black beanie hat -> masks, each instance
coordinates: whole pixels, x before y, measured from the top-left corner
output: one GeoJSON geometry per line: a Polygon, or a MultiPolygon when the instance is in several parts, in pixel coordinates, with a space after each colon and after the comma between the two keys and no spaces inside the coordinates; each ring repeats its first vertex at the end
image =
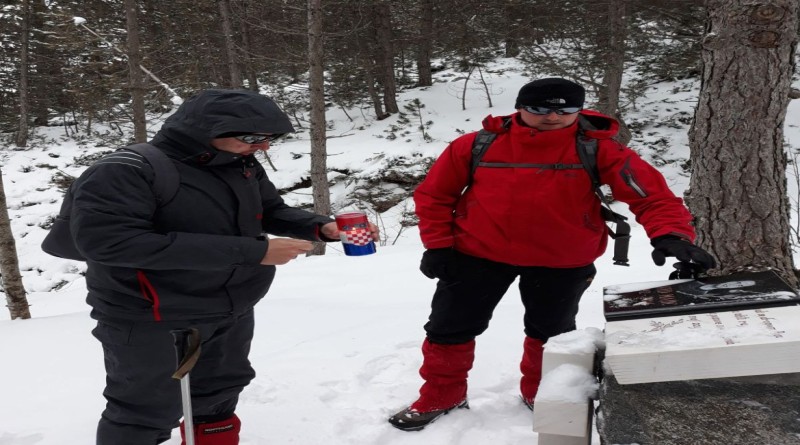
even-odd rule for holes
{"type": "Polygon", "coordinates": [[[515,110],[525,106],[550,107],[552,108],[567,107],[583,107],[585,96],[585,90],[581,85],[563,78],[543,78],[528,83],[521,88],[516,99],[515,110]]]}

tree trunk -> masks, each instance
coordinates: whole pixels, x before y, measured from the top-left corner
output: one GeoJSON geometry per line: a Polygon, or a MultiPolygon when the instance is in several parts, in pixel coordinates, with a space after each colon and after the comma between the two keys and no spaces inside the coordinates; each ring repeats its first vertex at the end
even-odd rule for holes
{"type": "Polygon", "coordinates": [[[390,3],[384,0],[375,1],[373,8],[374,13],[373,18],[375,23],[377,50],[376,59],[380,67],[379,80],[383,87],[383,101],[387,113],[398,113],[399,109],[396,98],[397,92],[394,70],[394,51],[392,41],[392,31],[390,3]]]}
{"type": "MultiPolygon", "coordinates": [[[[255,68],[256,64],[253,57],[254,52],[252,46],[251,26],[247,20],[238,20],[242,29],[242,33],[243,49],[245,54],[244,58],[245,68],[245,73],[248,83],[248,90],[259,92],[259,89],[257,75],[255,68]]],[[[244,2],[243,9],[246,16],[248,15],[251,9],[251,2],[244,2]]]]}
{"type": "Polygon", "coordinates": [[[776,269],[793,287],[798,284],[793,265],[788,215],[790,207],[787,191],[786,171],[787,160],[783,147],[783,128],[788,104],[794,54],[798,39],[797,30],[798,4],[797,0],[763,0],[757,3],[746,0],[707,0],[707,33],[703,42],[703,71],[702,84],[694,122],[689,134],[693,172],[686,200],[695,217],[700,244],[716,256],[721,266],[713,273],[724,274],[746,270],[757,271],[776,269]]]}
{"type": "Polygon", "coordinates": [[[143,74],[141,68],[140,35],[139,30],[137,6],[136,0],[124,0],[126,15],[127,39],[127,55],[129,70],[130,86],[129,84],[132,103],[132,107],[135,141],[139,143],[147,142],[146,118],[145,114],[144,99],[143,74]]]}
{"type": "Polygon", "coordinates": [[[504,26],[503,32],[504,36],[503,40],[504,44],[504,56],[508,58],[517,57],[520,53],[520,42],[519,29],[521,25],[520,18],[526,16],[534,16],[524,9],[518,0],[506,0],[502,5],[502,22],[504,26]]]}
{"type": "Polygon", "coordinates": [[[359,36],[356,39],[360,55],[359,58],[364,75],[364,81],[367,87],[367,92],[373,105],[374,110],[376,115],[376,119],[381,120],[388,117],[388,113],[384,112],[382,102],[375,86],[374,65],[372,55],[369,49],[369,45],[365,43],[363,39],[359,36]]]}
{"type": "Polygon", "coordinates": [[[228,0],[219,0],[218,5],[225,44],[225,51],[230,79],[229,86],[232,88],[240,88],[242,85],[242,77],[238,62],[230,10],[230,6],[228,0]]]}
{"type": "Polygon", "coordinates": [[[382,120],[389,116],[389,113],[385,112],[383,108],[383,102],[381,102],[378,92],[375,86],[375,78],[372,71],[372,67],[370,62],[366,59],[366,66],[364,68],[365,78],[365,82],[367,86],[367,92],[373,105],[377,120],[382,120]]]}
{"type": "Polygon", "coordinates": [[[32,122],[34,126],[47,125],[52,108],[52,104],[64,101],[68,94],[63,88],[64,82],[60,80],[64,75],[59,41],[61,40],[56,34],[48,32],[51,25],[51,8],[47,2],[24,0],[30,9],[28,18],[27,35],[23,34],[19,38],[27,38],[27,44],[28,71],[24,73],[28,86],[27,97],[28,117],[26,127],[32,122]],[[35,75],[31,68],[35,63],[35,75]]]}
{"type": "Polygon", "coordinates": [[[29,67],[29,59],[31,24],[31,7],[30,0],[22,0],[21,8],[23,17],[20,41],[20,51],[19,82],[18,86],[19,90],[19,125],[14,144],[18,147],[26,147],[28,138],[29,104],[29,87],[28,83],[29,67]]]}
{"type": "Polygon", "coordinates": [[[432,44],[434,37],[433,32],[434,10],[434,0],[420,0],[419,37],[417,42],[416,61],[418,76],[417,86],[432,86],[432,71],[431,66],[432,44]]]}
{"type": "Polygon", "coordinates": [[[2,171],[0,171],[0,274],[2,278],[2,286],[5,293],[11,319],[29,319],[31,316],[18,264],[18,258],[13,235],[10,224],[7,205],[2,178],[2,171]]]}
{"type": "Polygon", "coordinates": [[[610,0],[607,9],[607,36],[603,84],[599,90],[597,110],[614,118],[620,123],[620,129],[615,139],[626,146],[631,138],[631,134],[624,122],[619,106],[619,102],[626,50],[627,28],[626,18],[627,0],[610,0]]]}
{"type": "MultiPolygon", "coordinates": [[[[309,89],[311,110],[310,114],[311,170],[312,192],[314,204],[314,211],[319,214],[327,215],[331,214],[329,185],[327,176],[326,151],[326,126],[324,84],[323,13],[320,0],[308,0],[309,89]]],[[[314,249],[308,255],[323,255],[325,251],[325,243],[315,243],[314,249]]]]}

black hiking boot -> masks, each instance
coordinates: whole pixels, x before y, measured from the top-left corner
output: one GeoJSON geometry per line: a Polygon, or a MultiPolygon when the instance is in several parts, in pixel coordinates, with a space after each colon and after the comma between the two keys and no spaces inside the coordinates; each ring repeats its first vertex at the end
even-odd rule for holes
{"type": "Polygon", "coordinates": [[[465,400],[450,408],[421,413],[409,407],[397,413],[388,419],[388,422],[398,429],[405,431],[417,431],[421,430],[426,426],[452,410],[464,408],[469,409],[468,401],[465,400]]]}

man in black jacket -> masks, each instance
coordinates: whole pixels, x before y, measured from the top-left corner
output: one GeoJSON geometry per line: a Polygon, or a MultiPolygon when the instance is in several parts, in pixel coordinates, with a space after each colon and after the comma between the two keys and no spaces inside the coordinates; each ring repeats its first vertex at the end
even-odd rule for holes
{"type": "MultiPolygon", "coordinates": [[[[268,291],[278,265],[285,264],[313,247],[311,241],[339,241],[339,231],[331,218],[286,206],[253,153],[268,149],[270,141],[294,130],[287,117],[270,98],[245,90],[207,90],[187,100],[164,124],[151,142],[172,159],[181,177],[177,195],[167,203],[157,204],[152,188],[153,170],[141,156],[133,154],[107,156],[85,171],[75,188],[70,227],[78,249],[87,260],[86,278],[91,315],[98,322],[93,334],[103,345],[107,382],[104,394],[108,402],[98,426],[97,445],[153,445],[166,441],[182,415],[180,384],[171,378],[176,362],[171,329],[196,328],[201,335],[202,353],[192,372],[192,400],[195,440],[198,445],[238,445],[239,420],[234,413],[241,390],[256,376],[248,358],[254,328],[253,307],[268,291]],[[265,238],[264,233],[295,238],[265,238]]],[[[374,239],[378,238],[377,227],[370,225],[374,239]]]]}

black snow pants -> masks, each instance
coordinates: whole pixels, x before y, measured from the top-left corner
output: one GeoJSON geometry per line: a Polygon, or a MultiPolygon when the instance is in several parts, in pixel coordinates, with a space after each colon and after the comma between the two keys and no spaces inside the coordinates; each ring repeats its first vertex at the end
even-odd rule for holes
{"type": "Polygon", "coordinates": [[[241,390],[256,376],[248,359],[254,326],[253,309],[242,315],[214,321],[149,322],[99,321],[92,334],[102,343],[107,376],[104,394],[107,404],[99,422],[97,433],[97,445],[156,445],[169,439],[172,430],[178,426],[182,413],[180,382],[170,377],[177,367],[173,336],[169,330],[191,327],[198,329],[202,339],[200,358],[190,374],[192,404],[195,423],[213,422],[233,416],[241,390]]]}
{"type": "Polygon", "coordinates": [[[525,308],[524,325],[526,335],[546,342],[550,337],[576,329],[576,317],[581,297],[595,276],[596,270],[593,264],[575,268],[555,268],[509,265],[457,252],[453,266],[455,278],[451,281],[439,280],[433,298],[429,320],[424,327],[430,342],[442,344],[459,344],[471,341],[487,329],[495,308],[514,280],[518,277],[522,302],[525,308]]]}

